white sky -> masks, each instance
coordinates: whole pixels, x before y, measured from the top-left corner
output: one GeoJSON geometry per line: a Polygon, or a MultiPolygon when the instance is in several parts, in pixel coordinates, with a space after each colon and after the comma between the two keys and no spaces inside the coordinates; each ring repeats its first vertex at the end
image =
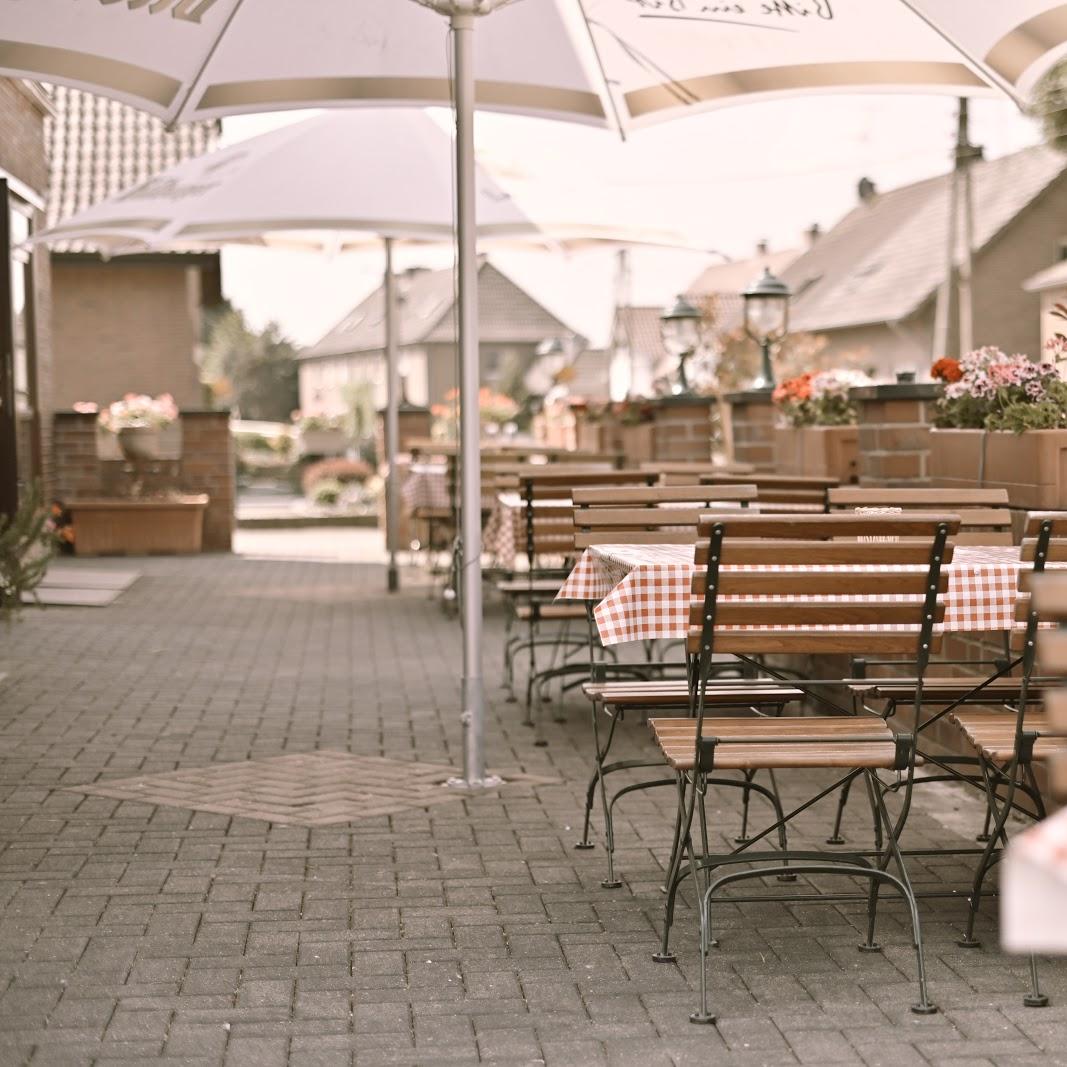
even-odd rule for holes
{"type": "MultiPolygon", "coordinates": [[[[592,217],[595,222],[667,228],[682,232],[699,246],[746,259],[762,237],[778,248],[802,246],[804,230],[817,221],[825,231],[855,203],[857,180],[868,175],[881,190],[946,171],[955,135],[955,100],[942,97],[868,95],[843,97],[815,96],[734,107],[640,131],[624,144],[614,134],[569,124],[493,114],[478,115],[476,137],[480,158],[536,222],[592,217]]],[[[253,249],[225,250],[223,280],[229,298],[258,326],[273,318],[298,343],[314,342],[380,281],[381,256],[365,252],[336,257],[253,249]]],[[[598,344],[606,343],[616,286],[615,253],[605,250],[569,254],[502,250],[491,255],[495,263],[570,326],[598,344]]],[[[665,304],[715,258],[695,253],[644,249],[632,252],[632,298],[634,303],[665,304]]],[[[973,100],[971,138],[995,157],[1038,141],[1038,128],[1006,100],[973,100]]],[[[308,116],[307,111],[226,119],[222,136],[226,144],[308,116]]],[[[448,251],[400,250],[398,265],[446,266],[452,259],[448,251]]]]}

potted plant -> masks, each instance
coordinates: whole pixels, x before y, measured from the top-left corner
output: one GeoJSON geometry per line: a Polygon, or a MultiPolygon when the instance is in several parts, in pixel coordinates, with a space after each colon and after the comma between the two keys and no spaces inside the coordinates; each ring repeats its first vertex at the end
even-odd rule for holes
{"type": "Polygon", "coordinates": [[[111,404],[98,414],[98,424],[104,431],[115,435],[120,449],[127,460],[133,463],[158,459],[160,455],[159,443],[161,431],[175,422],[180,414],[171,394],[162,394],[155,398],[142,394],[127,393],[122,399],[111,404]]]}
{"type": "Polygon", "coordinates": [[[1067,339],[1054,337],[1046,347],[1044,360],[1037,362],[1022,354],[1010,355],[989,345],[959,359],[941,358],[931,368],[931,377],[944,383],[944,395],[938,402],[934,428],[931,432],[930,474],[935,483],[949,486],[1007,488],[1011,505],[1021,509],[1067,509],[1067,361],[1067,339]]]}
{"type": "Polygon", "coordinates": [[[649,400],[642,398],[630,398],[613,406],[613,413],[619,427],[619,438],[622,452],[628,465],[632,465],[652,461],[655,457],[655,407],[649,400]]]}
{"type": "Polygon", "coordinates": [[[13,518],[0,515],[0,623],[9,624],[21,611],[27,598],[33,599],[53,553],[56,539],[48,511],[42,507],[39,491],[35,488],[24,496],[13,518]]]}
{"type": "Polygon", "coordinates": [[[804,476],[837,478],[842,483],[854,482],[858,475],[858,447],[857,410],[850,396],[850,389],[870,383],[867,376],[857,371],[839,369],[819,372],[808,372],[780,383],[771,395],[779,424],[775,428],[776,469],[779,473],[804,476]]]}
{"type": "Polygon", "coordinates": [[[298,450],[301,457],[318,456],[323,457],[344,455],[350,443],[342,427],[343,418],[320,415],[305,415],[298,411],[293,411],[292,417],[297,433],[298,450]]]}
{"type": "MultiPolygon", "coordinates": [[[[482,436],[496,436],[520,414],[520,405],[511,397],[483,386],[479,391],[479,417],[482,436]]],[[[446,393],[444,402],[431,406],[432,424],[431,435],[437,439],[453,441],[458,438],[459,418],[459,390],[454,388],[446,393]]]]}
{"type": "Polygon", "coordinates": [[[575,420],[575,443],[578,450],[586,452],[608,452],[615,451],[617,431],[611,404],[582,400],[571,400],[571,407],[575,420]]]}

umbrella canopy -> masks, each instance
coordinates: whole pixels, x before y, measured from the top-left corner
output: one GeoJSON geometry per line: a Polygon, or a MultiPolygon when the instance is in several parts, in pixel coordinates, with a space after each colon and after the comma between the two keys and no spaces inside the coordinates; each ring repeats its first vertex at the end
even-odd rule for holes
{"type": "MultiPolygon", "coordinates": [[[[451,242],[454,234],[454,199],[450,137],[431,117],[419,110],[368,109],[321,114],[177,164],[139,185],[104,200],[37,235],[36,242],[82,239],[112,253],[155,247],[186,249],[236,242],[338,251],[380,244],[382,239],[451,242]]],[[[476,167],[476,208],[480,236],[534,236],[539,230],[484,169],[476,167]]]]}
{"type": "Polygon", "coordinates": [[[0,72],[61,82],[111,95],[171,121],[295,107],[350,106],[384,101],[415,105],[448,104],[451,100],[445,22],[432,11],[494,12],[481,23],[473,51],[477,106],[625,128],[750,98],[816,90],[916,90],[971,94],[996,85],[1023,100],[1041,74],[1062,54],[1067,37],[1067,9],[1060,0],[783,0],[707,4],[696,0],[453,0],[406,2],[370,0],[56,0],[5,0],[0,8],[0,72]]]}

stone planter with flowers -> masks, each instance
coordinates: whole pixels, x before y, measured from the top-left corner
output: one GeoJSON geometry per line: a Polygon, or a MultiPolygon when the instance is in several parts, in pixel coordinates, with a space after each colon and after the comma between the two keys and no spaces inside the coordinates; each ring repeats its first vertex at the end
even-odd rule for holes
{"type": "Polygon", "coordinates": [[[866,375],[850,370],[834,370],[804,374],[782,382],[775,388],[772,398],[779,424],[775,428],[775,468],[778,473],[798,476],[835,478],[845,485],[858,479],[858,445],[857,410],[849,396],[849,389],[870,383],[866,375]]]}
{"type": "MultiPolygon", "coordinates": [[[[632,398],[613,405],[612,412],[617,428],[617,435],[618,444],[624,460],[624,466],[634,467],[644,462],[650,462],[656,458],[655,443],[655,427],[654,423],[656,410],[653,402],[640,398],[632,398]]],[[[601,451],[608,451],[608,447],[602,447],[601,451]]]]}
{"type": "Polygon", "coordinates": [[[958,360],[940,359],[931,368],[931,376],[946,384],[930,437],[930,473],[935,484],[960,488],[1006,488],[1012,507],[1023,510],[1067,510],[1067,360],[1067,344],[1055,340],[1045,349],[1045,361],[1037,362],[1024,355],[1008,355],[994,347],[982,348],[958,360]]]}

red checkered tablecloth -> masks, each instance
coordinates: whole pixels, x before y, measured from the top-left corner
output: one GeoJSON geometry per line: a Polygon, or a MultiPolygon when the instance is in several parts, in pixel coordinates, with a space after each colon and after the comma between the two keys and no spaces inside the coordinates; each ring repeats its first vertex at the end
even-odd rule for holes
{"type": "MultiPolygon", "coordinates": [[[[603,644],[663,638],[674,639],[686,637],[694,550],[690,545],[605,545],[587,549],[560,590],[558,599],[597,600],[594,613],[603,644]]],[[[952,563],[946,567],[949,579],[945,602],[944,631],[999,631],[1013,628],[1019,569],[1032,564],[1020,563],[1018,547],[956,546],[952,563]]],[[[878,569],[915,573],[923,568],[886,566],[878,569]]]]}
{"type": "Polygon", "coordinates": [[[400,491],[401,498],[410,514],[422,508],[448,509],[451,505],[447,476],[447,468],[445,464],[412,464],[400,491]]]}
{"type": "MultiPolygon", "coordinates": [[[[483,548],[501,566],[512,568],[516,557],[526,554],[526,525],[525,502],[517,492],[505,492],[497,494],[483,532],[483,548]]],[[[570,499],[540,499],[534,501],[534,517],[537,522],[537,508],[542,507],[571,507],[570,499]]],[[[560,554],[573,552],[573,537],[569,531],[559,541],[560,554]]],[[[538,538],[542,546],[547,539],[542,533],[538,538]]]]}

